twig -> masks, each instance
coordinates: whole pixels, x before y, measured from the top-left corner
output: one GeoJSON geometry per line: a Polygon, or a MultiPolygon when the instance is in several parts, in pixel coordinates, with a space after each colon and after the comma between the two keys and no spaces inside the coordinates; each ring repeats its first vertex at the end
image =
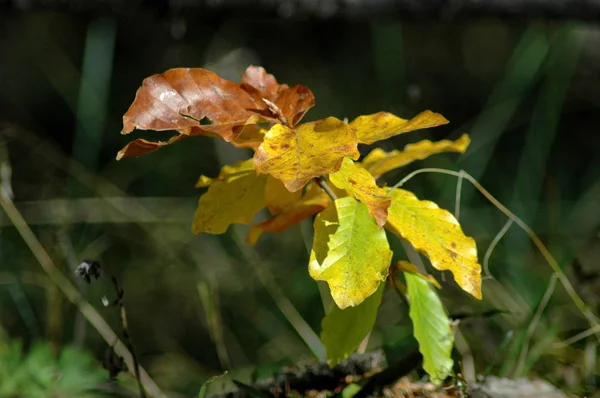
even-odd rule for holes
{"type": "Polygon", "coordinates": [[[458,172],[450,170],[435,168],[424,168],[413,171],[405,177],[390,189],[398,188],[402,186],[416,175],[423,173],[434,173],[452,175],[457,177],[461,176],[466,179],[497,208],[522,229],[527,234],[558,278],[569,296],[578,309],[593,327],[597,338],[600,342],[600,330],[595,329],[600,327],[600,321],[596,315],[589,309],[583,300],[578,294],[556,261],[537,235],[530,227],[501,203],[475,180],[471,175],[464,171],[458,172]]]}
{"type": "Polygon", "coordinates": [[[329,186],[325,177],[321,176],[322,177],[316,178],[314,179],[315,183],[328,194],[333,201],[338,200],[337,196],[329,186]]]}
{"type": "Polygon", "coordinates": [[[493,278],[489,270],[489,259],[492,253],[496,246],[508,230],[513,223],[513,219],[509,218],[501,230],[499,231],[490,244],[484,256],[483,262],[483,266],[484,274],[486,278],[493,278]]]}
{"type": "Polygon", "coordinates": [[[588,337],[596,333],[600,332],[600,325],[598,325],[583,331],[565,340],[558,342],[554,343],[552,347],[555,349],[563,348],[583,339],[588,337]]]}
{"type": "Polygon", "coordinates": [[[110,278],[115,288],[117,295],[115,302],[111,303],[118,305],[120,309],[123,334],[124,335],[127,346],[131,353],[133,361],[134,371],[135,376],[137,380],[141,398],[145,398],[146,394],[143,386],[141,382],[140,373],[140,365],[139,365],[128,329],[128,325],[124,303],[124,289],[121,288],[116,277],[112,276],[110,278]]]}
{"type": "MultiPolygon", "coordinates": [[[[61,291],[79,310],[99,333],[110,346],[115,342],[114,347],[116,353],[124,358],[130,370],[134,368],[133,359],[131,353],[95,308],[84,299],[75,287],[58,269],[46,251],[27,224],[18,210],[12,201],[0,195],[0,205],[3,209],[39,263],[42,268],[61,291]]],[[[140,367],[140,381],[150,396],[156,398],[167,398],[160,389],[150,377],[144,369],[140,367]]]]}

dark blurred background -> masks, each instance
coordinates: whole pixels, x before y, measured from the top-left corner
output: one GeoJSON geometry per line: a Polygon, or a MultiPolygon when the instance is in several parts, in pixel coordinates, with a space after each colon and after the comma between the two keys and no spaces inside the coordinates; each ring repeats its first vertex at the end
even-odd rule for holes
{"type": "MultiPolygon", "coordinates": [[[[427,108],[445,115],[450,125],[399,136],[379,145],[389,150],[423,139],[455,139],[467,131],[473,142],[465,155],[439,155],[385,175],[383,181],[391,186],[411,171],[425,166],[465,170],[538,233],[580,294],[597,314],[599,309],[600,141],[600,32],[598,4],[586,1],[567,7],[550,1],[546,9],[535,2],[490,2],[488,6],[457,2],[440,8],[438,2],[222,2],[191,3],[49,2],[26,1],[0,2],[0,147],[4,194],[8,193],[54,262],[117,332],[121,329],[118,310],[101,306],[101,297],[115,295],[108,281],[87,285],[75,280],[73,269],[85,258],[99,259],[124,287],[131,334],[142,365],[168,396],[196,396],[204,380],[227,369],[236,379],[249,381],[253,372],[263,376],[285,365],[314,360],[323,353],[319,343],[310,343],[324,314],[318,287],[307,271],[312,226],[309,220],[280,234],[264,236],[254,249],[242,243],[248,226],[235,226],[222,236],[192,235],[190,226],[199,194],[194,185],[199,175],[216,176],[222,165],[249,157],[250,153],[201,136],[137,159],[114,160],[117,153],[131,138],[119,134],[122,118],[144,77],[175,67],[205,67],[237,82],[249,64],[261,65],[283,82],[311,87],[318,102],[305,121],[330,116],[351,118],[385,109],[407,119],[427,108]]],[[[460,327],[478,373],[545,378],[576,395],[595,390],[599,381],[598,342],[591,336],[566,345],[560,342],[590,327],[558,282],[543,310],[537,312],[553,272],[522,230],[513,224],[490,256],[485,252],[508,219],[468,184],[463,182],[459,217],[465,231],[477,240],[480,261],[490,266],[480,303],[456,288],[451,276],[430,271],[444,284],[440,292],[450,313],[476,314],[497,308],[503,314],[465,319],[460,327]]],[[[67,346],[77,346],[90,368],[100,367],[107,344],[49,279],[3,211],[0,215],[0,348],[19,340],[27,350],[37,341],[49,342],[55,356],[67,346]]],[[[401,300],[392,290],[386,293],[368,349],[397,347],[410,338],[410,322],[401,300]]],[[[405,185],[422,197],[455,211],[456,177],[422,173],[405,185]]],[[[131,136],[166,140],[171,133],[135,132],[131,136]]],[[[0,367],[0,386],[11,374],[0,367]]],[[[397,258],[404,258],[402,246],[396,241],[397,258]]],[[[124,376],[122,385],[135,387],[131,380],[124,376]]]]}

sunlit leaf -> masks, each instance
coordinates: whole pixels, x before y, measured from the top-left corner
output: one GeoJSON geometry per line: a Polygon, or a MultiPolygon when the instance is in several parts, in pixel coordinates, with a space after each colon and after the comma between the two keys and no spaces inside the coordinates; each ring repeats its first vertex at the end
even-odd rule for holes
{"type": "Polygon", "coordinates": [[[275,215],[286,209],[299,200],[302,196],[302,191],[291,192],[285,187],[281,181],[269,175],[267,178],[265,194],[266,208],[274,215],[275,215]]]}
{"type": "Polygon", "coordinates": [[[360,116],[353,120],[350,124],[356,131],[357,136],[360,143],[372,144],[372,143],[389,138],[396,135],[406,133],[412,131],[443,125],[449,122],[441,115],[427,110],[408,120],[400,118],[388,112],[381,112],[369,115],[360,116]]]}
{"type": "Polygon", "coordinates": [[[269,174],[283,182],[287,189],[293,192],[300,190],[313,178],[336,172],[341,167],[343,158],[349,155],[355,159],[359,157],[355,132],[345,122],[332,117],[320,121],[302,124],[295,129],[279,124],[274,125],[266,134],[263,142],[258,149],[254,156],[256,168],[260,173],[269,174]]]}
{"type": "Polygon", "coordinates": [[[366,206],[352,197],[345,197],[337,200],[316,216],[314,226],[315,230],[313,247],[309,264],[309,273],[313,279],[325,281],[329,284],[332,297],[339,308],[344,309],[351,306],[357,306],[376,291],[380,283],[387,276],[392,254],[390,250],[385,231],[377,225],[375,221],[369,214],[366,206]]]}
{"type": "Polygon", "coordinates": [[[409,315],[413,324],[414,335],[419,344],[419,350],[423,356],[423,367],[434,384],[439,384],[451,373],[453,364],[451,353],[454,341],[454,337],[451,326],[451,322],[443,307],[439,297],[429,283],[419,276],[409,273],[405,273],[409,303],[409,315]]]}
{"type": "Polygon", "coordinates": [[[475,297],[481,300],[481,267],[478,262],[476,244],[472,238],[465,236],[456,218],[449,212],[440,208],[433,202],[420,200],[411,192],[395,188],[392,192],[392,203],[388,211],[388,218],[386,228],[409,242],[420,252],[426,255],[430,260],[432,265],[439,270],[451,270],[457,283],[461,288],[475,297]]]}
{"type": "Polygon", "coordinates": [[[377,186],[373,176],[363,168],[356,164],[350,158],[345,158],[339,171],[329,175],[330,181],[337,187],[345,190],[368,207],[370,213],[375,219],[378,225],[382,227],[386,222],[388,211],[391,201],[385,190],[377,186]]]}
{"type": "Polygon", "coordinates": [[[291,204],[284,210],[271,219],[258,224],[252,227],[248,233],[246,240],[248,244],[252,245],[256,244],[261,235],[265,232],[272,232],[270,233],[280,232],[297,223],[307,218],[312,216],[325,208],[331,200],[328,195],[321,190],[318,186],[311,184],[308,189],[306,194],[298,201],[291,204]]]}
{"type": "Polygon", "coordinates": [[[425,140],[412,144],[406,145],[403,151],[394,150],[390,152],[386,152],[379,148],[373,149],[361,162],[363,167],[372,174],[376,178],[390,171],[408,164],[416,160],[422,160],[432,155],[444,152],[455,152],[464,153],[470,144],[470,139],[467,134],[463,134],[457,141],[444,140],[435,142],[429,140],[425,140]]]}
{"type": "Polygon", "coordinates": [[[327,359],[330,367],[340,363],[356,350],[364,339],[372,329],[375,324],[378,309],[381,302],[384,284],[375,293],[370,296],[360,304],[354,307],[350,307],[343,310],[335,306],[323,319],[322,326],[321,339],[327,350],[327,359]]]}
{"type": "Polygon", "coordinates": [[[217,179],[201,178],[196,186],[209,186],[208,191],[201,196],[193,221],[192,230],[195,234],[205,232],[216,234],[224,233],[232,223],[245,224],[251,223],[258,212],[265,207],[265,194],[266,176],[257,175],[252,158],[232,165],[224,166],[217,179]]]}

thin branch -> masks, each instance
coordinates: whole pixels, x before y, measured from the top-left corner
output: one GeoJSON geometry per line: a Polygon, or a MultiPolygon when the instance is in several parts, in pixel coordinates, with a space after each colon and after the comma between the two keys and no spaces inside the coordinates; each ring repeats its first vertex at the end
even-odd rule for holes
{"type": "Polygon", "coordinates": [[[124,289],[121,288],[116,277],[112,276],[110,278],[116,291],[117,295],[116,302],[120,309],[122,329],[128,349],[130,350],[132,357],[134,369],[134,373],[137,380],[141,398],[146,398],[146,394],[142,382],[141,384],[140,367],[133,346],[132,340],[129,331],[125,307],[124,302],[124,296],[125,294],[124,289]]]}
{"type": "Polygon", "coordinates": [[[552,347],[555,349],[563,348],[570,345],[575,343],[596,333],[600,332],[600,325],[598,325],[593,327],[579,333],[565,340],[558,342],[554,343],[552,347]]]}
{"type": "Polygon", "coordinates": [[[325,177],[323,176],[314,179],[314,182],[324,191],[328,194],[333,201],[338,200],[337,196],[329,186],[327,181],[325,177]]]}
{"type": "Polygon", "coordinates": [[[489,270],[489,259],[494,249],[513,223],[513,221],[510,217],[502,228],[493,239],[485,253],[483,261],[483,268],[485,277],[493,278],[489,270]]]}
{"type": "MultiPolygon", "coordinates": [[[[38,261],[43,270],[47,273],[49,277],[61,291],[79,310],[99,333],[110,346],[115,342],[114,346],[115,352],[122,357],[123,357],[131,372],[135,368],[131,353],[95,308],[84,299],[73,284],[62,274],[27,224],[13,202],[0,194],[0,205],[3,209],[31,251],[38,261]]],[[[156,398],[167,398],[160,389],[143,368],[140,368],[140,381],[150,396],[156,398]]]]}

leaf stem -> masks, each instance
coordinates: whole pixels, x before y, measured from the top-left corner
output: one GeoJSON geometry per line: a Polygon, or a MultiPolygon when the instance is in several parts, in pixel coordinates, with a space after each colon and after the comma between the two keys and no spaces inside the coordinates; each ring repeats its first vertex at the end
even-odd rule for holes
{"type": "Polygon", "coordinates": [[[497,208],[522,229],[527,234],[556,275],[565,289],[571,299],[578,309],[593,327],[594,332],[600,342],[600,321],[596,315],[591,311],[580,296],[579,296],[561,268],[538,236],[525,222],[509,210],[484,188],[469,174],[462,170],[459,172],[437,168],[424,168],[413,171],[391,188],[394,189],[402,186],[411,179],[418,174],[425,173],[435,173],[451,175],[463,178],[467,180],[487,199],[497,208]]]}
{"type": "Polygon", "coordinates": [[[336,195],[328,184],[327,180],[324,176],[320,176],[320,177],[314,179],[315,183],[324,191],[330,196],[330,198],[334,201],[338,199],[336,195]]]}

